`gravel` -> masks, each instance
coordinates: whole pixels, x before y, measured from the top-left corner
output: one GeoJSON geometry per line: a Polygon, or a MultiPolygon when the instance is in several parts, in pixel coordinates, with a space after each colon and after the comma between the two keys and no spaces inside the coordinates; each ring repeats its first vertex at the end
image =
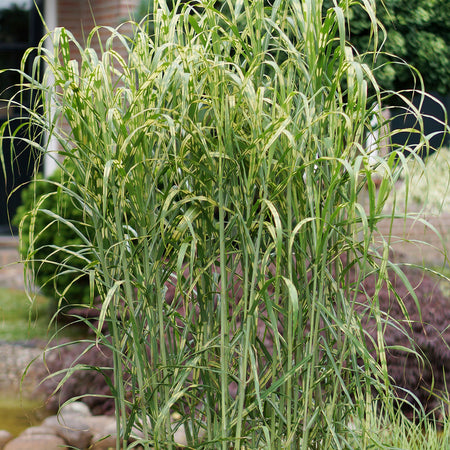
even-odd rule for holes
{"type": "Polygon", "coordinates": [[[42,357],[44,344],[36,341],[24,342],[5,342],[0,341],[0,392],[6,392],[9,394],[15,394],[20,392],[26,396],[34,396],[36,387],[45,376],[46,372],[42,357]],[[24,376],[25,371],[27,371],[26,375],[24,376]]]}

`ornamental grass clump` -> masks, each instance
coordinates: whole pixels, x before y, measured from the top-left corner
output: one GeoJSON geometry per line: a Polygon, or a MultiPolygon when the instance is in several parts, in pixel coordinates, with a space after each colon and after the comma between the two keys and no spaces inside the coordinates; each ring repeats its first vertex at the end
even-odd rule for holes
{"type": "MultiPolygon", "coordinates": [[[[400,269],[389,262],[389,240],[375,249],[371,238],[384,214],[383,205],[400,171],[396,149],[386,157],[373,156],[376,165],[385,168],[378,192],[372,177],[375,173],[364,144],[375,107],[385,98],[369,68],[346,41],[348,9],[361,7],[372,21],[375,59],[380,29],[372,1],[337,2],[323,13],[321,1],[276,0],[270,7],[261,0],[251,2],[177,3],[171,10],[164,1],[156,2],[152,18],[108,31],[99,53],[92,49],[101,31],[94,28],[83,47],[66,28],[58,28],[48,35],[54,50],[40,46],[34,63],[36,77],[24,77],[24,87],[40,95],[41,107],[29,111],[31,124],[51,133],[72,169],[60,188],[84,215],[81,222],[48,211],[53,219],[72,228],[83,241],[76,251],[87,258],[80,272],[88,277],[102,299],[94,344],[105,345],[113,352],[114,370],[110,382],[119,430],[117,448],[130,438],[148,448],[175,449],[174,434],[183,428],[189,448],[303,448],[346,448],[356,441],[361,449],[373,443],[372,421],[375,398],[394,417],[383,335],[385,317],[379,313],[377,295],[391,267],[410,288],[400,269]],[[366,310],[377,322],[376,359],[369,353],[361,317],[355,312],[361,284],[368,273],[378,281],[366,310]],[[366,209],[359,200],[363,190],[368,191],[369,205],[366,209]],[[37,77],[39,66],[44,70],[42,79],[37,77]]],[[[30,261],[35,251],[30,237],[30,261]]]]}

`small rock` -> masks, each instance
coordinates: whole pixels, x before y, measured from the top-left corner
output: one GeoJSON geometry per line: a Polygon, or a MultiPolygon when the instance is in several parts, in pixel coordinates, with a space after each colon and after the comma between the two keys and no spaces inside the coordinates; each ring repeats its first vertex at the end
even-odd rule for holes
{"type": "Polygon", "coordinates": [[[73,414],[65,414],[64,417],[54,416],[47,417],[42,423],[43,426],[53,428],[56,435],[62,438],[69,446],[77,448],[85,448],[89,447],[93,434],[88,423],[89,418],[80,416],[73,414]]]}
{"type": "Polygon", "coordinates": [[[91,430],[94,434],[101,433],[105,436],[109,434],[116,434],[116,420],[114,416],[108,416],[103,415],[99,416],[92,416],[85,420],[88,423],[91,430]]]}
{"type": "Polygon", "coordinates": [[[6,443],[13,439],[13,438],[12,434],[5,430],[0,430],[0,449],[3,449],[6,443]]]}
{"type": "Polygon", "coordinates": [[[182,423],[176,430],[173,435],[173,439],[176,444],[178,445],[185,446],[187,445],[187,441],[186,436],[184,425],[182,423]]]}
{"type": "Polygon", "coordinates": [[[91,412],[86,404],[82,402],[72,402],[66,404],[61,407],[58,413],[59,418],[60,417],[64,417],[67,415],[76,415],[85,417],[88,416],[92,416],[91,412]]]}
{"type": "MultiPolygon", "coordinates": [[[[174,442],[179,446],[183,447],[188,445],[186,434],[185,426],[186,425],[182,424],[175,430],[173,437],[174,442]]],[[[206,434],[204,429],[200,429],[197,437],[199,441],[202,441],[205,437],[206,434]]],[[[173,424],[172,427],[176,427],[173,424]]]]}
{"type": "Polygon", "coordinates": [[[30,427],[24,430],[20,435],[21,436],[28,436],[49,435],[56,435],[55,433],[55,429],[52,427],[40,425],[41,426],[36,426],[30,427]]]}
{"type": "Polygon", "coordinates": [[[91,442],[92,442],[91,450],[107,450],[116,448],[116,422],[114,417],[108,416],[92,416],[89,422],[94,435],[91,442]]]}
{"type": "Polygon", "coordinates": [[[40,435],[38,439],[37,437],[32,435],[24,435],[16,438],[10,441],[5,445],[4,450],[64,450],[68,450],[63,439],[57,436],[51,435],[40,435]]]}
{"type": "Polygon", "coordinates": [[[110,434],[109,436],[104,433],[96,433],[92,439],[92,444],[90,448],[90,450],[114,450],[116,447],[116,436],[110,434]]]}

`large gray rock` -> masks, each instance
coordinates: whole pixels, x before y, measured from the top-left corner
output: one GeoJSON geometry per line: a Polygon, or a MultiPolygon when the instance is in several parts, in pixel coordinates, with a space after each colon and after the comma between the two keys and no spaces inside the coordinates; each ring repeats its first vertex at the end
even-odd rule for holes
{"type": "Polygon", "coordinates": [[[63,439],[57,436],[53,435],[22,435],[10,441],[5,445],[4,450],[68,450],[63,439]]]}

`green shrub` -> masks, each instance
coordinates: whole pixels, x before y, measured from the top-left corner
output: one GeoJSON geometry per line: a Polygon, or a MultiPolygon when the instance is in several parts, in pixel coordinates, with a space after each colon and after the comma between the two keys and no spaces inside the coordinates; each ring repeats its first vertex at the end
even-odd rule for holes
{"type": "Polygon", "coordinates": [[[51,299],[51,309],[54,313],[59,305],[70,303],[88,303],[91,297],[89,275],[82,272],[87,265],[86,256],[86,251],[80,251],[83,242],[74,229],[75,226],[86,230],[81,209],[75,205],[70,196],[64,193],[63,185],[70,180],[68,175],[70,171],[70,161],[64,171],[59,169],[45,181],[39,176],[21,191],[21,203],[13,219],[13,224],[19,228],[20,234],[20,254],[23,260],[32,257],[35,268],[35,274],[34,283],[44,295],[51,299]],[[71,225],[54,219],[61,214],[71,221],[71,225]]]}

